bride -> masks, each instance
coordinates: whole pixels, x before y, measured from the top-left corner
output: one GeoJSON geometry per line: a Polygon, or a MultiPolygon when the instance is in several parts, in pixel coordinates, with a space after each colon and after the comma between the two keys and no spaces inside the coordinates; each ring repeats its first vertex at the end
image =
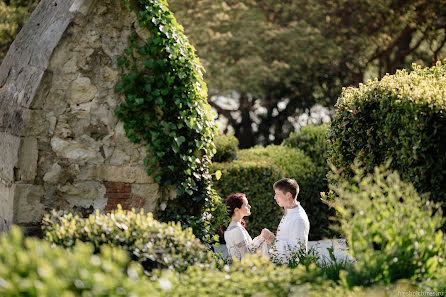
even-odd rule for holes
{"type": "Polygon", "coordinates": [[[252,254],[260,251],[264,256],[268,256],[267,242],[269,244],[273,235],[268,229],[263,229],[260,235],[252,239],[245,228],[246,224],[243,217],[251,214],[250,210],[251,206],[249,204],[245,194],[241,193],[233,193],[226,200],[226,204],[228,212],[231,217],[231,222],[225,230],[223,227],[224,236],[229,254],[232,258],[236,258],[240,260],[248,253],[252,254]]]}

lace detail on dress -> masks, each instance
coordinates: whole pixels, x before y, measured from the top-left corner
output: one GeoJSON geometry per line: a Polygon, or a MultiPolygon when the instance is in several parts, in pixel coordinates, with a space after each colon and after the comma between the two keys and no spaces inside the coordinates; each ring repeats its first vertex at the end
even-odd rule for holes
{"type": "Polygon", "coordinates": [[[247,253],[252,254],[256,253],[259,251],[261,251],[263,255],[268,256],[267,246],[266,243],[266,239],[260,236],[252,239],[249,234],[244,227],[239,224],[235,225],[229,226],[225,233],[225,239],[227,244],[227,248],[230,256],[237,259],[241,260],[247,253]]]}

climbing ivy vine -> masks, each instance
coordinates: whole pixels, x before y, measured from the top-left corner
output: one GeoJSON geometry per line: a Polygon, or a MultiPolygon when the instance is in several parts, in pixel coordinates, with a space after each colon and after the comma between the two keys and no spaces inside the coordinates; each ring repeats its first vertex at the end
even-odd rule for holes
{"type": "Polygon", "coordinates": [[[215,150],[213,139],[216,132],[216,127],[207,98],[207,87],[203,80],[202,69],[192,47],[183,33],[181,28],[168,8],[165,0],[124,0],[125,4],[130,5],[130,9],[136,12],[139,26],[146,29],[151,36],[142,42],[136,35],[130,36],[130,46],[118,60],[118,66],[124,68],[124,73],[116,87],[116,92],[121,93],[125,96],[125,100],[116,110],[117,117],[123,122],[127,137],[134,143],[144,142],[149,150],[143,164],[148,168],[147,172],[166,192],[175,187],[178,196],[176,199],[167,202],[167,208],[159,214],[159,219],[181,221],[184,225],[193,227],[196,234],[203,238],[203,222],[207,227],[209,236],[209,224],[214,218],[211,213],[217,211],[220,198],[212,188],[212,181],[209,172],[209,166],[215,150]]]}

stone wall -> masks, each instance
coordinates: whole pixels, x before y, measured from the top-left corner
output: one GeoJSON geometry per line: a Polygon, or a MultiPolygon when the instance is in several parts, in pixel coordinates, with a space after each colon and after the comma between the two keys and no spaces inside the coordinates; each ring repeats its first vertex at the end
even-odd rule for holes
{"type": "MultiPolygon", "coordinates": [[[[147,151],[143,146],[130,143],[125,134],[123,126],[114,115],[114,111],[122,98],[113,91],[120,74],[116,64],[117,59],[129,45],[128,38],[134,31],[142,38],[148,38],[137,27],[135,15],[119,0],[104,0],[98,1],[84,0],[50,1],[42,0],[24,30],[32,30],[31,26],[48,26],[41,35],[33,38],[35,54],[31,51],[29,64],[38,52],[42,39],[54,34],[51,24],[46,24],[43,10],[52,8],[43,6],[59,2],[66,6],[62,12],[46,12],[67,16],[66,26],[45,60],[40,60],[39,65],[23,65],[23,69],[34,66],[41,70],[40,79],[28,80],[36,85],[34,94],[30,94],[29,87],[21,90],[13,80],[20,80],[14,58],[14,43],[0,70],[0,130],[0,232],[12,223],[27,227],[38,226],[44,214],[52,209],[68,211],[86,215],[97,209],[107,212],[120,204],[126,209],[143,207],[145,211],[154,211],[159,197],[158,186],[147,174],[142,163],[147,151]],[[27,98],[25,105],[22,98],[27,98]]],[[[15,59],[19,61],[24,59],[17,53],[15,59]]],[[[17,39],[23,38],[27,35],[21,32],[17,39]]],[[[21,40],[16,41],[16,48],[21,40]]]]}

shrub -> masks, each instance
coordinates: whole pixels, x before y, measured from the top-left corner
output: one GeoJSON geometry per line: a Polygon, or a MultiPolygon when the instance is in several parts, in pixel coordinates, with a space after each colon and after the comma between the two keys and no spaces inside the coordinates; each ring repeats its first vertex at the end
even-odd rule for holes
{"type": "Polygon", "coordinates": [[[238,149],[238,144],[239,144],[238,140],[235,136],[231,135],[219,135],[214,138],[214,143],[216,147],[216,153],[213,158],[214,163],[215,162],[230,162],[234,160],[236,158],[238,149]]]}
{"type": "Polygon", "coordinates": [[[317,166],[323,166],[328,169],[327,163],[328,141],[328,132],[329,124],[323,124],[321,125],[308,125],[303,127],[296,133],[292,132],[288,138],[284,139],[282,145],[289,147],[298,148],[304,151],[313,161],[317,166]]]}
{"type": "Polygon", "coordinates": [[[189,267],[185,273],[173,275],[160,272],[158,276],[161,282],[165,283],[169,290],[165,290],[163,296],[170,297],[179,296],[183,297],[194,296],[204,297],[257,296],[273,297],[304,296],[319,297],[319,296],[342,297],[374,296],[378,297],[397,296],[397,292],[415,291],[415,287],[406,282],[400,283],[388,288],[377,286],[370,288],[357,287],[351,289],[333,282],[324,278],[320,270],[314,264],[308,266],[300,265],[293,269],[283,266],[276,266],[267,259],[257,255],[248,255],[241,261],[236,261],[230,266],[226,265],[222,270],[208,269],[203,269],[196,265],[189,267]]]}
{"type": "Polygon", "coordinates": [[[273,183],[280,178],[279,170],[269,159],[260,158],[255,161],[242,161],[238,160],[228,163],[214,163],[212,166],[212,171],[220,170],[223,176],[217,181],[215,181],[215,187],[222,197],[226,197],[235,192],[242,192],[246,194],[250,204],[252,213],[249,217],[245,217],[247,224],[247,229],[253,237],[258,235],[264,227],[273,231],[277,228],[283,212],[277,205],[274,199],[274,194],[272,188],[273,183]]]}
{"type": "Polygon", "coordinates": [[[376,79],[365,84],[360,84],[358,88],[346,88],[338,100],[336,115],[331,124],[329,135],[330,143],[330,160],[337,168],[346,170],[351,177],[350,166],[357,157],[367,171],[372,172],[374,167],[391,159],[391,168],[397,170],[403,179],[411,182],[420,193],[430,192],[432,201],[441,201],[446,208],[446,103],[444,96],[446,89],[446,65],[437,64],[437,66],[423,69],[416,65],[410,74],[403,70],[398,72],[394,75],[387,75],[379,81],[376,79]]]}
{"type": "MultiPolygon", "coordinates": [[[[191,296],[210,296],[214,297],[219,296],[288,296],[294,291],[295,286],[305,284],[317,286],[320,285],[330,285],[331,283],[324,280],[320,277],[320,273],[314,264],[310,267],[300,266],[292,270],[284,266],[275,266],[266,258],[256,255],[248,255],[241,261],[236,261],[231,265],[226,265],[223,270],[203,269],[196,265],[189,267],[185,273],[169,277],[172,287],[166,294],[166,296],[180,296],[184,297],[191,296]]],[[[166,275],[164,279],[169,279],[166,275]]]]}
{"type": "Polygon", "coordinates": [[[159,285],[154,282],[149,282],[144,276],[142,267],[136,262],[129,264],[126,252],[121,249],[107,246],[103,246],[98,254],[93,254],[93,246],[82,243],[76,244],[70,252],[60,247],[51,247],[51,243],[35,238],[23,238],[23,234],[18,227],[13,226],[10,234],[1,234],[0,241],[0,297],[21,296],[46,296],[50,297],[63,296],[71,297],[82,296],[154,296],[159,289],[159,285]]]}
{"type": "MultiPolygon", "coordinates": [[[[329,226],[329,217],[334,213],[320,199],[320,192],[325,190],[324,184],[325,180],[320,180],[316,167],[309,157],[300,149],[274,145],[264,147],[256,147],[240,151],[237,157],[241,160],[256,160],[260,158],[268,158],[279,170],[280,178],[285,177],[294,178],[299,183],[300,191],[298,198],[308,215],[310,223],[310,227],[309,240],[317,240],[330,235],[329,226]]],[[[274,195],[272,187],[275,181],[263,189],[265,199],[272,199],[274,195]]],[[[257,184],[246,184],[253,187],[257,187],[257,184]]],[[[226,179],[223,175],[222,179],[226,179]]],[[[260,222],[264,224],[267,222],[260,222]]]]}
{"type": "Polygon", "coordinates": [[[128,251],[132,258],[142,263],[145,269],[149,271],[155,268],[166,268],[182,271],[188,266],[197,262],[206,264],[211,262],[212,256],[193,234],[191,229],[182,230],[180,223],[162,223],[155,220],[150,212],[146,215],[133,211],[123,211],[120,207],[109,214],[101,214],[97,212],[84,219],[70,214],[59,216],[55,213],[51,216],[46,216],[43,222],[44,226],[45,238],[51,242],[69,248],[73,247],[77,241],[91,242],[97,252],[103,244],[110,244],[121,247],[128,251]]]}
{"type": "Polygon", "coordinates": [[[438,268],[444,265],[444,248],[446,241],[443,233],[439,229],[443,222],[440,209],[434,204],[424,199],[417,193],[412,185],[401,181],[397,172],[391,172],[384,166],[375,168],[374,173],[364,177],[364,170],[354,169],[355,175],[352,182],[343,179],[341,174],[334,175],[337,185],[330,188],[339,196],[332,204],[340,215],[339,220],[343,233],[349,244],[349,252],[358,261],[350,267],[347,279],[349,285],[370,285],[376,283],[392,284],[399,279],[408,279],[418,282],[437,277],[438,268]]]}

